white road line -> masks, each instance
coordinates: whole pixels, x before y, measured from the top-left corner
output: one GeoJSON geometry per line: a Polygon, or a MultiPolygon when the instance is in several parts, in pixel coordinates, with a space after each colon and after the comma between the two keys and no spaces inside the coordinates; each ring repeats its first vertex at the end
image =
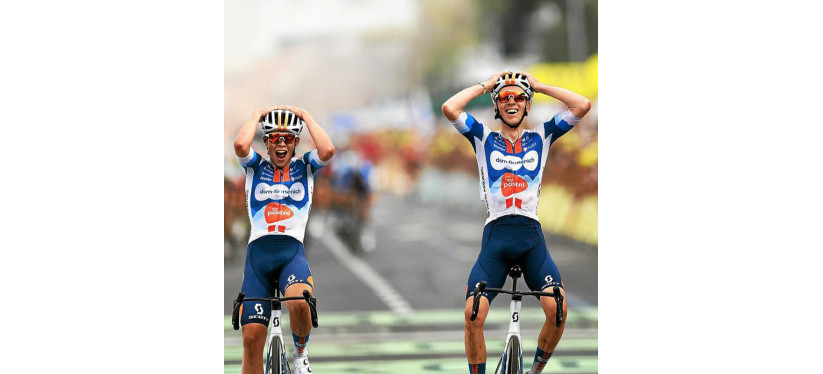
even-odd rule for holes
{"type": "Polygon", "coordinates": [[[324,243],[331,253],[368,287],[376,294],[378,298],[386,304],[391,311],[397,314],[411,314],[413,310],[410,305],[391,284],[376,271],[367,263],[361,259],[351,254],[349,251],[335,234],[329,233],[325,235],[320,235],[318,239],[324,243]]]}

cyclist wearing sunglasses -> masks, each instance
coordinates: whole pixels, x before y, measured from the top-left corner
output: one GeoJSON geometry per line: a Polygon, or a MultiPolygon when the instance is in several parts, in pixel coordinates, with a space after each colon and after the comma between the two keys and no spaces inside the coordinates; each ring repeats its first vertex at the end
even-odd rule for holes
{"type": "MultiPolygon", "coordinates": [[[[561,276],[548,251],[537,214],[540,186],[550,145],[561,136],[573,128],[591,108],[590,100],[569,90],[540,83],[530,73],[506,71],[494,74],[485,81],[458,92],[442,105],[442,113],[471,144],[476,154],[482,186],[481,199],[486,204],[488,215],[485,225],[480,253],[467,281],[465,312],[465,345],[470,374],[485,374],[486,351],[483,326],[490,305],[496,294],[482,293],[477,319],[469,321],[474,298],[469,294],[480,281],[486,281],[490,288],[500,288],[504,285],[509,267],[515,264],[522,265],[525,280],[531,290],[540,291],[563,285],[561,276]],[[530,130],[524,129],[522,124],[530,109],[534,92],[550,96],[564,103],[568,108],[530,130]],[[502,120],[501,130],[493,131],[463,110],[470,100],[489,92],[494,105],[495,119],[502,120]]],[[[559,327],[555,326],[556,303],[553,298],[541,297],[540,301],[546,318],[538,338],[538,346],[530,374],[540,373],[560,340],[565,322],[559,327]]]]}
{"type": "MultiPolygon", "coordinates": [[[[317,124],[309,113],[299,108],[290,106],[270,106],[254,112],[239,131],[234,144],[235,153],[246,172],[246,203],[251,224],[251,229],[241,290],[250,298],[267,298],[274,295],[274,286],[286,297],[301,296],[304,289],[313,292],[313,278],[307,262],[303,242],[306,224],[312,201],[313,181],[316,171],[329,163],[336,150],[325,131],[317,124]],[[304,124],[317,148],[298,157],[294,157],[304,124]],[[256,152],[251,146],[258,125],[262,126],[267,158],[256,152]]],[[[271,305],[265,302],[245,301],[240,310],[244,350],[242,364],[242,373],[259,373],[263,371],[263,353],[271,311],[271,305]]],[[[311,373],[306,348],[311,327],[309,307],[304,301],[286,301],[294,343],[294,365],[296,374],[311,373]]]]}

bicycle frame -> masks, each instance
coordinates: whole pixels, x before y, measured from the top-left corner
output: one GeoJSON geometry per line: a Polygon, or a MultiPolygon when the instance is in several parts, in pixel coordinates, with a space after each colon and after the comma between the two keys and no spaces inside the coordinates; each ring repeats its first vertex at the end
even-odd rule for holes
{"type": "Polygon", "coordinates": [[[518,356],[517,361],[519,369],[518,373],[522,373],[522,344],[519,318],[521,307],[521,297],[518,295],[514,295],[510,304],[510,312],[509,329],[507,334],[506,341],[500,363],[502,363],[502,368],[501,372],[506,372],[506,354],[511,351],[513,342],[516,342],[518,356]]]}
{"type": "Polygon", "coordinates": [[[271,309],[272,313],[269,323],[269,334],[266,343],[266,350],[264,372],[268,373],[270,370],[268,366],[271,364],[271,358],[273,354],[279,354],[281,358],[280,361],[281,368],[275,368],[277,373],[282,373],[287,374],[291,372],[290,366],[286,357],[285,342],[283,338],[281,324],[281,317],[282,313],[279,290],[275,290],[275,297],[271,299],[271,309]],[[279,340],[280,352],[272,352],[273,348],[274,339],[279,340]]]}
{"type": "Polygon", "coordinates": [[[271,315],[268,326],[269,332],[266,342],[265,369],[266,374],[270,372],[269,366],[274,354],[280,354],[280,367],[276,373],[289,374],[291,369],[286,356],[285,342],[283,338],[281,324],[282,308],[281,306],[283,301],[294,300],[305,300],[309,306],[310,310],[311,323],[314,328],[318,327],[316,307],[316,299],[312,296],[308,290],[303,290],[303,297],[280,297],[279,289],[276,288],[275,295],[270,298],[245,298],[245,293],[241,291],[233,303],[232,323],[234,330],[239,330],[240,324],[239,306],[245,301],[263,301],[270,302],[271,308],[271,315]],[[279,352],[272,352],[274,346],[279,347],[279,352]]]}
{"type": "Polygon", "coordinates": [[[503,354],[495,371],[502,366],[502,372],[507,373],[507,368],[509,373],[513,372],[511,367],[506,368],[505,363],[512,361],[511,357],[507,357],[508,352],[516,353],[516,361],[514,361],[517,367],[516,373],[523,373],[522,362],[522,343],[520,331],[520,315],[522,296],[527,295],[554,297],[557,306],[556,321],[556,326],[560,326],[563,319],[563,312],[562,307],[564,298],[560,292],[560,288],[556,286],[552,288],[553,292],[525,292],[517,291],[517,279],[522,275],[522,271],[520,267],[516,265],[509,270],[509,275],[513,281],[511,291],[502,289],[490,288],[486,288],[486,281],[479,282],[476,288],[472,292],[474,299],[470,320],[474,321],[477,316],[479,306],[480,296],[483,292],[493,292],[511,294],[512,298],[510,306],[510,322],[503,354]]]}

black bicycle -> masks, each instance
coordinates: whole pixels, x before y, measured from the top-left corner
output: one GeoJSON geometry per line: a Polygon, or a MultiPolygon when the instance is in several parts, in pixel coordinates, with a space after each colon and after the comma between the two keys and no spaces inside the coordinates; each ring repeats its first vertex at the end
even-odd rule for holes
{"type": "MultiPolygon", "coordinates": [[[[272,312],[269,325],[269,333],[266,344],[267,348],[265,359],[265,374],[291,374],[291,368],[286,357],[286,352],[281,327],[281,304],[283,301],[296,300],[305,300],[309,306],[312,326],[317,329],[318,323],[316,307],[316,298],[312,296],[308,290],[304,290],[302,296],[290,297],[280,297],[279,287],[275,286],[275,295],[270,298],[245,298],[245,293],[241,291],[233,303],[232,323],[234,330],[239,330],[239,311],[240,307],[244,301],[266,301],[270,302],[272,312]]],[[[262,316],[263,310],[256,303],[255,308],[262,316]]]]}
{"type": "Polygon", "coordinates": [[[514,265],[509,270],[508,274],[512,279],[512,287],[511,291],[502,289],[492,288],[486,288],[486,281],[479,282],[472,292],[474,298],[470,320],[474,321],[477,316],[480,298],[479,295],[485,292],[491,292],[511,294],[512,298],[510,306],[510,323],[503,355],[498,363],[494,373],[497,374],[502,365],[501,374],[523,374],[522,355],[522,349],[519,320],[522,296],[527,295],[553,297],[557,305],[556,321],[556,326],[560,326],[563,320],[563,302],[564,298],[558,286],[553,287],[552,292],[539,292],[529,291],[527,292],[517,291],[517,280],[522,274],[522,268],[518,265],[514,265]]]}

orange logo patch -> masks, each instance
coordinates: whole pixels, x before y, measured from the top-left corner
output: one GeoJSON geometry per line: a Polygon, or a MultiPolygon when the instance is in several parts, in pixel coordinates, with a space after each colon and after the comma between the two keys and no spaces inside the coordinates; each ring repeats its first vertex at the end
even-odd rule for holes
{"type": "Polygon", "coordinates": [[[313,279],[312,275],[311,277],[310,275],[307,279],[307,280],[312,287],[313,288],[314,288],[313,279]]]}
{"type": "Polygon", "coordinates": [[[527,187],[526,181],[522,178],[512,173],[507,173],[502,176],[501,181],[501,190],[504,196],[507,196],[524,191],[527,187]]]}
{"type": "Polygon", "coordinates": [[[279,203],[269,203],[265,209],[265,219],[267,223],[272,223],[290,218],[294,215],[292,210],[286,206],[279,203]]]}

